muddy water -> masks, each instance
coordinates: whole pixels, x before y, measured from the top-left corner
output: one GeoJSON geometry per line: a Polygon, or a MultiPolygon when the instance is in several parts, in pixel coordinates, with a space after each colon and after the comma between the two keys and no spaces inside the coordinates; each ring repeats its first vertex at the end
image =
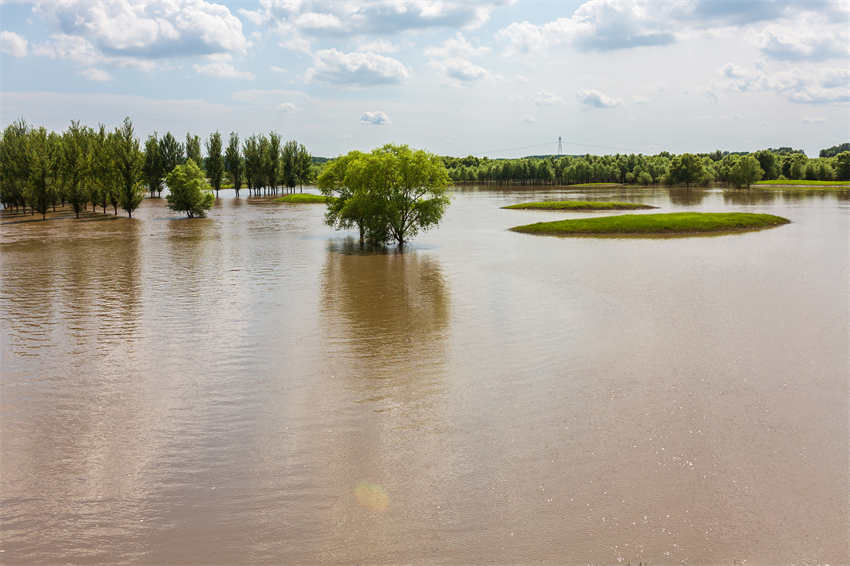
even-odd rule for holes
{"type": "Polygon", "coordinates": [[[407,254],[360,254],[345,236],[322,227],[323,206],[258,204],[223,196],[207,219],[179,220],[157,200],[145,201],[136,219],[38,222],[0,225],[0,552],[2,563],[555,564],[615,563],[784,564],[848,564],[848,225],[850,197],[846,192],[725,194],[717,191],[503,190],[457,189],[442,227],[417,239],[407,254]],[[761,232],[685,239],[565,239],[508,233],[511,225],[580,214],[498,209],[521,200],[558,197],[640,200],[667,210],[764,211],[789,217],[793,224],[761,232]]]}

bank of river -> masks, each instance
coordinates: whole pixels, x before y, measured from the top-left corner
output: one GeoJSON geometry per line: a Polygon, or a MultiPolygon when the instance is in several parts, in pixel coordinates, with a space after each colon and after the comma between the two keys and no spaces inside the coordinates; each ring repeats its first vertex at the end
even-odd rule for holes
{"type": "Polygon", "coordinates": [[[509,188],[491,186],[456,189],[442,226],[415,239],[406,253],[360,254],[351,234],[334,233],[322,224],[324,207],[237,200],[226,190],[206,219],[185,220],[165,208],[164,198],[145,201],[133,220],[0,223],[0,563],[562,564],[668,563],[729,564],[847,563],[848,313],[848,195],[841,192],[800,193],[612,188],[509,188]],[[752,212],[775,214],[793,221],[778,229],[710,238],[654,239],[533,238],[507,230],[519,224],[617,213],[501,210],[512,203],[546,200],[604,200],[646,203],[663,211],[752,212]]]}

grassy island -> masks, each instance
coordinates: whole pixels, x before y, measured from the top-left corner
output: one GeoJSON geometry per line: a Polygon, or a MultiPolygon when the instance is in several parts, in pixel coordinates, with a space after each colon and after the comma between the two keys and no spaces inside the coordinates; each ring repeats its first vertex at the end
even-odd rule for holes
{"type": "Polygon", "coordinates": [[[786,179],[782,180],[767,180],[754,183],[752,187],[765,188],[786,188],[809,189],[850,189],[850,181],[830,181],[808,180],[793,180],[786,179]]]}
{"type": "Polygon", "coordinates": [[[279,202],[295,204],[314,203],[323,204],[327,202],[327,197],[322,195],[318,195],[306,193],[293,193],[275,199],[275,202],[279,202]]]}
{"type": "Polygon", "coordinates": [[[547,210],[569,210],[582,211],[615,210],[653,209],[658,207],[643,204],[612,201],[544,201],[542,202],[536,202],[522,203],[501,207],[505,209],[524,209],[547,210]]]}
{"type": "Polygon", "coordinates": [[[681,235],[732,232],[763,229],[789,223],[788,219],[768,214],[740,213],[707,213],[685,212],[687,213],[632,214],[584,219],[575,219],[537,223],[511,228],[512,231],[527,233],[553,235],[611,235],[630,236],[681,235]]]}

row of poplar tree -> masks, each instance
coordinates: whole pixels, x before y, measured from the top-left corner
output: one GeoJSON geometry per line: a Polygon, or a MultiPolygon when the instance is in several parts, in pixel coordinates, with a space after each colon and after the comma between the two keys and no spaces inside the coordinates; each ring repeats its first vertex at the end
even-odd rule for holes
{"type": "Polygon", "coordinates": [[[238,134],[231,132],[228,146],[224,148],[220,132],[213,132],[205,142],[206,156],[202,158],[200,137],[188,134],[183,145],[169,132],[160,138],[155,134],[149,135],[143,147],[135,135],[132,121],[126,117],[120,126],[110,131],[103,125],[93,129],[73,121],[64,132],[59,133],[31,126],[22,120],[12,123],[4,130],[0,139],[0,202],[3,208],[46,215],[51,208],[70,204],[77,216],[91,205],[93,212],[98,206],[105,212],[110,205],[116,215],[121,207],[130,217],[148,191],[152,197],[161,196],[167,175],[178,165],[193,161],[202,168],[217,196],[221,188],[233,188],[238,196],[244,186],[252,195],[272,194],[310,182],[315,176],[311,156],[305,147],[294,140],[283,143],[280,135],[274,132],[267,135],[252,135],[241,143],[238,134]]]}
{"type": "Polygon", "coordinates": [[[718,182],[741,186],[763,179],[850,180],[850,152],[842,145],[822,151],[820,158],[810,159],[802,151],[789,148],[767,149],[751,153],[733,153],[716,151],[711,153],[673,155],[666,151],[655,155],[632,154],[567,156],[541,156],[516,159],[491,159],[468,156],[463,158],[443,157],[451,179],[456,182],[478,182],[504,184],[572,184],[598,182],[649,184],[707,184],[718,182]]]}

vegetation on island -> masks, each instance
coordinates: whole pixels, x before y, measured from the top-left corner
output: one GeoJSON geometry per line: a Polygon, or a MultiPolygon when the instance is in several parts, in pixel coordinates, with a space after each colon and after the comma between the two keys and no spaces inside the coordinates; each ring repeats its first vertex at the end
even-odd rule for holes
{"type": "Polygon", "coordinates": [[[324,204],[330,198],[324,195],[319,195],[308,193],[294,193],[292,194],[288,194],[275,199],[275,202],[278,202],[294,204],[303,204],[307,203],[324,204]]]}
{"type": "Polygon", "coordinates": [[[567,156],[542,156],[517,159],[492,159],[469,156],[461,158],[443,157],[452,182],[464,182],[531,185],[592,185],[617,184],[705,186],[716,182],[735,187],[748,187],[757,180],[798,179],[827,181],[834,180],[850,180],[850,144],[843,144],[821,151],[820,158],[810,159],[802,151],[789,148],[770,148],[750,153],[733,153],[717,151],[708,153],[674,155],[666,151],[655,155],[632,154],[567,156]]]}
{"type": "Polygon", "coordinates": [[[536,223],[512,228],[510,230],[518,232],[549,235],[620,235],[624,236],[669,235],[682,235],[715,232],[719,233],[761,229],[786,224],[789,220],[774,215],[736,212],[719,213],[681,212],[675,213],[631,214],[583,219],[575,219],[536,223]]]}
{"type": "Polygon", "coordinates": [[[850,181],[829,181],[807,180],[800,180],[778,179],[776,180],[769,180],[759,181],[753,185],[757,187],[762,186],[788,186],[811,187],[850,187],[850,181]]]}
{"type": "Polygon", "coordinates": [[[369,153],[353,151],[328,163],[318,178],[318,185],[324,196],[330,197],[327,204],[326,223],[339,229],[358,228],[360,244],[382,245],[394,240],[401,248],[411,237],[438,224],[449,201],[445,193],[449,177],[441,159],[422,150],[414,150],[405,145],[392,145],[388,144],[369,153]]]}
{"type": "Polygon", "coordinates": [[[550,210],[569,210],[582,211],[615,210],[652,209],[658,207],[637,203],[633,203],[613,201],[543,201],[541,202],[531,202],[514,204],[502,207],[504,209],[527,209],[550,210]]]}
{"type": "MultiPolygon", "coordinates": [[[[91,211],[100,206],[104,213],[110,204],[116,216],[120,206],[130,218],[143,199],[145,190],[153,197],[160,197],[164,188],[171,188],[165,179],[178,167],[191,161],[217,193],[226,186],[232,187],[238,197],[244,183],[251,195],[274,195],[284,189],[293,193],[295,187],[310,183],[316,178],[318,167],[304,145],[292,140],[283,143],[279,134],[253,135],[240,144],[239,134],[231,133],[226,149],[220,132],[213,132],[205,142],[206,158],[201,155],[201,137],[187,134],[183,145],[169,132],[160,137],[153,132],[142,145],[136,137],[132,121],[126,117],[121,126],[109,131],[102,125],[95,129],[73,121],[63,133],[50,132],[44,127],[34,127],[21,120],[8,124],[0,139],[0,204],[6,209],[41,214],[44,220],[49,209],[70,204],[77,218],[91,205],[91,211]]],[[[193,216],[198,214],[198,209],[179,208],[193,216]]]]}

